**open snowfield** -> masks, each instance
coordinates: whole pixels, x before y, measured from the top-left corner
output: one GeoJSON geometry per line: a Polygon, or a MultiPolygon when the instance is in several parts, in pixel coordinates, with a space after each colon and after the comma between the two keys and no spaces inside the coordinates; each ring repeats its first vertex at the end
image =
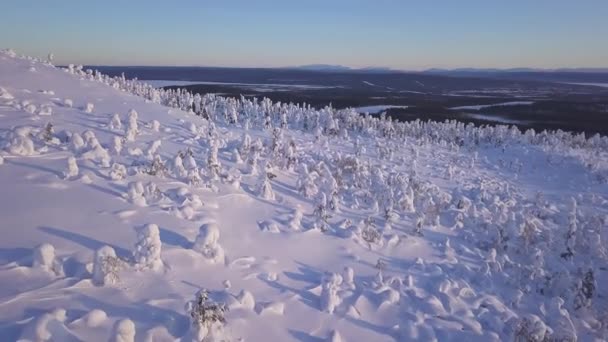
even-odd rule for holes
{"type": "Polygon", "coordinates": [[[75,67],[60,70],[44,62],[3,51],[0,62],[0,341],[333,341],[603,341],[608,337],[608,138],[557,133],[523,132],[505,126],[478,128],[457,123],[398,123],[362,115],[353,110],[315,110],[294,105],[206,96],[163,90],[119,78],[113,79],[75,67]]]}

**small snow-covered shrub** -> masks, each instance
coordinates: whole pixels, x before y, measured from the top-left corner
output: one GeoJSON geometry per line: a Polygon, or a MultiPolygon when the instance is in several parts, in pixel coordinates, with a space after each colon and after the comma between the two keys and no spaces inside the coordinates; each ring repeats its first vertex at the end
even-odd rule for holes
{"type": "Polygon", "coordinates": [[[127,141],[134,141],[136,137],[139,132],[138,123],[138,113],[133,109],[132,108],[129,112],[128,116],[126,137],[127,141]]]}
{"type": "Polygon", "coordinates": [[[38,113],[38,115],[45,116],[49,116],[52,114],[53,110],[51,106],[49,105],[42,105],[39,110],[38,113]]]}
{"type": "Polygon", "coordinates": [[[76,160],[74,156],[70,156],[67,160],[67,169],[64,173],[64,177],[65,179],[69,179],[77,177],[79,173],[79,169],[76,160]]]}
{"type": "Polygon", "coordinates": [[[36,105],[35,105],[31,103],[27,103],[23,104],[23,110],[30,114],[34,114],[35,113],[37,109],[36,105]]]}
{"type": "Polygon", "coordinates": [[[73,133],[70,139],[70,143],[72,151],[74,152],[78,152],[82,150],[85,146],[85,142],[82,136],[78,133],[73,133]]]}
{"type": "Polygon", "coordinates": [[[142,267],[154,270],[158,270],[163,267],[163,263],[161,259],[161,244],[159,227],[155,224],[148,224],[138,230],[138,240],[135,246],[134,257],[136,263],[142,267]]]}
{"type": "Polygon", "coordinates": [[[139,181],[135,181],[130,183],[129,182],[128,190],[126,196],[133,204],[140,206],[146,206],[147,204],[146,200],[144,196],[144,188],[143,184],[139,181]]]}
{"type": "Polygon", "coordinates": [[[517,342],[540,342],[551,341],[550,337],[550,331],[543,321],[537,316],[530,314],[527,315],[519,321],[515,329],[513,340],[517,342]]]}
{"type": "Polygon", "coordinates": [[[111,167],[111,169],[109,173],[109,177],[113,180],[121,180],[127,177],[127,170],[125,166],[121,164],[117,163],[113,163],[111,167]]]}
{"type": "Polygon", "coordinates": [[[93,266],[93,283],[99,286],[116,284],[119,280],[119,272],[124,266],[124,262],[116,256],[116,254],[113,248],[109,246],[104,246],[96,251],[93,266]]]}
{"type": "Polygon", "coordinates": [[[82,154],[82,158],[95,161],[99,163],[103,167],[109,167],[110,165],[111,158],[107,150],[102,147],[97,141],[95,137],[92,141],[95,146],[90,150],[82,154]]]}
{"type": "Polygon", "coordinates": [[[269,177],[265,174],[262,177],[259,187],[259,193],[262,198],[269,201],[275,200],[275,195],[272,189],[272,188],[269,177]]]}
{"type": "Polygon", "coordinates": [[[134,322],[129,319],[123,319],[116,322],[113,328],[112,342],[134,342],[135,340],[136,330],[134,322]]]}
{"type": "Polygon", "coordinates": [[[197,293],[194,300],[187,303],[186,306],[186,310],[190,317],[191,331],[193,341],[204,341],[208,337],[218,337],[222,332],[222,327],[226,324],[225,313],[230,309],[223,303],[217,303],[210,300],[208,294],[207,290],[203,289],[197,293]]]}
{"type": "Polygon", "coordinates": [[[160,122],[156,120],[152,120],[151,125],[151,127],[152,131],[157,132],[159,132],[160,128],[160,122]]]}
{"type": "Polygon", "coordinates": [[[156,140],[152,142],[151,142],[148,147],[147,152],[146,152],[149,158],[153,158],[153,157],[157,152],[159,148],[160,148],[162,143],[161,140],[156,140]]]}
{"type": "Polygon", "coordinates": [[[118,136],[114,136],[112,142],[112,150],[115,155],[120,155],[121,152],[123,147],[124,139],[123,137],[118,136]]]}
{"type": "Polygon", "coordinates": [[[328,313],[332,314],[337,306],[340,304],[342,300],[338,294],[339,288],[343,281],[342,276],[336,273],[330,273],[326,274],[322,280],[321,288],[320,301],[321,310],[328,313]]]}
{"type": "Polygon", "coordinates": [[[289,222],[289,227],[293,230],[297,230],[295,231],[301,230],[301,221],[303,217],[303,213],[301,208],[300,206],[296,206],[289,222]]]}
{"type": "Polygon", "coordinates": [[[122,123],[120,117],[118,113],[114,113],[111,119],[109,124],[109,128],[112,130],[120,130],[122,127],[122,123]]]}
{"type": "Polygon", "coordinates": [[[64,99],[63,104],[65,107],[72,108],[73,106],[73,100],[69,99],[64,99]]]}
{"type": "Polygon", "coordinates": [[[92,103],[86,103],[86,104],[83,109],[85,113],[92,113],[94,109],[94,104],[92,103]]]}
{"type": "Polygon", "coordinates": [[[63,274],[62,267],[60,261],[56,259],[54,246],[48,243],[44,243],[34,248],[33,259],[33,267],[38,267],[51,272],[57,275],[63,274]]]}
{"type": "Polygon", "coordinates": [[[222,246],[217,242],[219,241],[220,233],[219,229],[215,223],[209,223],[201,226],[197,237],[194,244],[193,249],[199,252],[209,261],[215,263],[223,261],[224,257],[224,252],[222,246]]]}
{"type": "Polygon", "coordinates": [[[254,295],[249,291],[248,291],[244,289],[240,291],[240,292],[236,297],[236,298],[242,307],[249,310],[254,310],[256,302],[255,299],[254,295]]]}
{"type": "Polygon", "coordinates": [[[167,168],[164,161],[163,161],[161,157],[157,153],[153,158],[152,162],[149,167],[144,172],[150,175],[162,177],[166,175],[167,173],[167,168]]]}
{"type": "Polygon", "coordinates": [[[37,153],[35,149],[33,140],[31,138],[31,132],[32,128],[27,126],[14,129],[9,135],[10,138],[7,149],[11,154],[23,156],[28,156],[33,155],[37,153]]]}

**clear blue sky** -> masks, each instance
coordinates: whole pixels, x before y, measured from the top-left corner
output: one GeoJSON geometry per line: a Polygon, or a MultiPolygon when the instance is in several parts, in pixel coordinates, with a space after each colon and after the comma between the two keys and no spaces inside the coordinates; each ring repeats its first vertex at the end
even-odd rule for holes
{"type": "Polygon", "coordinates": [[[10,47],[24,54],[44,56],[52,50],[58,63],[122,65],[290,66],[321,63],[354,66],[383,66],[401,69],[420,69],[432,67],[608,67],[608,0],[427,0],[334,0],[317,1],[267,0],[164,1],[112,0],[3,0],[0,6],[0,48],[10,47]]]}

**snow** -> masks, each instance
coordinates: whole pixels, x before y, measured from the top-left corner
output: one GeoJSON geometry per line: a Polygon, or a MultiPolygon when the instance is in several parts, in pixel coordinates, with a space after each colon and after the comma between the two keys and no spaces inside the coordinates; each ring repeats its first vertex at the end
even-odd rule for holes
{"type": "Polygon", "coordinates": [[[270,91],[277,91],[293,89],[324,89],[335,88],[335,86],[312,85],[302,84],[292,84],[270,83],[249,83],[227,82],[199,81],[182,81],[160,80],[145,80],[145,82],[155,87],[160,88],[170,86],[206,85],[221,85],[248,89],[261,92],[270,91]]]}
{"type": "Polygon", "coordinates": [[[136,82],[85,72],[79,66],[59,70],[46,62],[0,52],[0,178],[0,323],[2,340],[81,341],[186,340],[203,335],[238,341],[410,341],[414,340],[477,341],[565,339],[600,340],[608,335],[607,310],[608,138],[556,132],[523,132],[507,126],[477,128],[460,123],[412,122],[401,123],[361,116],[355,109],[311,109],[296,105],[234,100],[211,95],[197,98],[209,119],[194,114],[188,104],[195,96],[163,91],[136,82]],[[51,115],[41,116],[27,106],[51,106],[51,115]],[[191,300],[204,290],[209,294],[201,306],[191,300]],[[208,310],[191,315],[194,307],[208,310]]]}
{"type": "Polygon", "coordinates": [[[357,111],[357,112],[362,113],[376,114],[386,110],[390,108],[404,108],[402,109],[408,108],[408,106],[396,105],[374,105],[372,106],[367,106],[357,107],[353,109],[357,111]]]}
{"type": "Polygon", "coordinates": [[[608,88],[608,83],[598,82],[577,82],[579,83],[573,82],[566,82],[566,84],[580,85],[593,86],[605,88],[608,88]]]}
{"type": "Polygon", "coordinates": [[[505,106],[526,105],[530,105],[534,103],[533,101],[509,101],[511,102],[506,102],[493,104],[481,105],[474,105],[464,106],[452,107],[449,109],[458,110],[478,110],[486,108],[494,107],[499,106],[505,106]]]}
{"type": "Polygon", "coordinates": [[[528,121],[522,120],[516,120],[508,118],[501,117],[496,115],[481,114],[475,113],[465,113],[466,116],[470,118],[484,120],[492,122],[495,122],[503,124],[520,124],[525,123],[528,121]]]}

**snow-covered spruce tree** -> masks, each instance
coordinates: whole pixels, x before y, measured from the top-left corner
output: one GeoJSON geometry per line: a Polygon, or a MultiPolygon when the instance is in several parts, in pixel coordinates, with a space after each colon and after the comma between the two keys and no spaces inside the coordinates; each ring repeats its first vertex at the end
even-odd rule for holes
{"type": "Polygon", "coordinates": [[[297,163],[296,150],[296,145],[294,140],[290,139],[289,143],[284,145],[284,162],[283,164],[285,169],[289,170],[293,170],[295,167],[297,163]]]}
{"type": "Polygon", "coordinates": [[[135,181],[128,184],[128,190],[126,194],[127,199],[134,204],[142,207],[148,205],[144,196],[144,188],[143,184],[139,181],[135,181]]]}
{"type": "Polygon", "coordinates": [[[116,155],[120,155],[123,147],[124,139],[126,138],[118,136],[114,136],[112,142],[111,151],[116,155]]]}
{"type": "Polygon", "coordinates": [[[195,295],[195,299],[187,303],[185,308],[190,318],[190,332],[193,342],[199,342],[206,341],[210,338],[213,340],[221,338],[223,327],[226,323],[225,314],[230,309],[223,303],[211,302],[207,289],[202,289],[195,295]]]}
{"type": "Polygon", "coordinates": [[[116,322],[113,328],[113,330],[111,342],[134,342],[135,340],[136,330],[134,322],[129,319],[121,319],[116,322]]]}
{"type": "Polygon", "coordinates": [[[265,172],[265,173],[261,175],[260,180],[260,182],[258,186],[259,188],[259,196],[264,199],[270,201],[274,201],[275,199],[275,195],[272,189],[270,178],[269,174],[265,172]]]}
{"type": "Polygon", "coordinates": [[[182,153],[177,153],[173,160],[173,166],[172,173],[175,177],[180,178],[184,178],[186,177],[188,173],[183,164],[182,153]]]}
{"type": "Polygon", "coordinates": [[[194,250],[202,254],[209,262],[214,263],[222,262],[224,259],[224,253],[223,249],[219,243],[220,233],[218,226],[214,223],[209,223],[201,226],[197,237],[193,246],[194,250]]]}
{"type": "Polygon", "coordinates": [[[116,284],[119,280],[119,271],[124,267],[124,262],[117,257],[113,248],[109,246],[104,246],[96,251],[93,266],[93,271],[92,278],[94,284],[99,286],[116,284]]]}
{"type": "Polygon", "coordinates": [[[147,224],[139,229],[137,235],[138,240],[136,243],[134,253],[134,259],[137,265],[143,268],[148,268],[154,270],[159,270],[163,267],[163,263],[161,259],[161,243],[159,227],[155,224],[147,224]]]}
{"type": "Polygon", "coordinates": [[[317,173],[313,171],[314,172],[309,172],[306,164],[302,163],[300,167],[299,177],[297,181],[297,186],[300,193],[306,198],[312,198],[318,193],[318,189],[316,185],[315,180],[317,177],[317,173]]]}
{"type": "Polygon", "coordinates": [[[79,173],[79,169],[76,160],[74,156],[70,156],[67,160],[67,169],[64,173],[64,178],[67,179],[73,179],[77,177],[79,173]]]}
{"type": "Polygon", "coordinates": [[[56,275],[63,275],[63,269],[60,261],[56,258],[54,246],[48,243],[44,243],[34,248],[33,258],[33,262],[32,266],[35,267],[41,268],[56,275]]]}
{"type": "Polygon", "coordinates": [[[578,226],[577,211],[577,202],[575,198],[571,198],[571,210],[568,216],[568,230],[564,237],[565,239],[565,252],[561,253],[561,257],[565,259],[569,259],[573,257],[576,243],[576,238],[578,226]]]}
{"type": "Polygon", "coordinates": [[[297,204],[294,209],[293,213],[289,222],[289,226],[292,230],[297,231],[301,230],[301,221],[303,217],[303,213],[301,207],[297,204]]]}
{"type": "Polygon", "coordinates": [[[94,104],[92,103],[86,103],[86,104],[83,109],[85,113],[92,113],[94,110],[94,104]]]}
{"type": "Polygon", "coordinates": [[[127,128],[126,133],[126,140],[129,141],[135,141],[136,137],[139,132],[138,123],[138,112],[133,109],[131,109],[128,114],[127,128]]]}
{"type": "Polygon", "coordinates": [[[233,161],[238,165],[243,164],[243,161],[240,153],[238,149],[235,148],[233,151],[232,156],[233,154],[233,161]]]}
{"type": "Polygon", "coordinates": [[[328,273],[323,277],[321,285],[320,303],[320,307],[322,311],[332,314],[334,312],[336,307],[340,304],[342,300],[338,293],[343,280],[341,275],[337,273],[328,273]]]}
{"type": "Polygon", "coordinates": [[[581,308],[590,307],[592,302],[592,298],[596,295],[596,285],[595,274],[592,268],[584,269],[580,268],[575,276],[578,278],[575,287],[574,308],[578,310],[581,308]]]}
{"type": "Polygon", "coordinates": [[[329,231],[330,227],[328,221],[331,217],[331,215],[328,211],[327,204],[327,198],[325,193],[321,193],[318,199],[317,204],[313,213],[316,219],[314,223],[315,227],[323,232],[329,231]]]}
{"type": "Polygon", "coordinates": [[[365,242],[370,249],[375,245],[380,245],[382,242],[382,234],[377,228],[373,218],[371,216],[367,218],[360,224],[361,226],[359,234],[359,238],[365,242]]]}
{"type": "Polygon", "coordinates": [[[114,113],[110,121],[109,125],[108,125],[111,130],[121,130],[122,128],[122,123],[120,117],[118,113],[114,113]]]}
{"type": "Polygon", "coordinates": [[[164,177],[167,173],[168,171],[166,166],[165,163],[160,155],[157,154],[153,156],[152,161],[150,164],[144,171],[146,173],[153,176],[164,177]]]}
{"type": "Polygon", "coordinates": [[[207,169],[210,179],[214,180],[218,179],[221,171],[221,165],[218,159],[218,144],[220,143],[214,140],[210,142],[209,152],[208,153],[207,165],[207,169]]]}

